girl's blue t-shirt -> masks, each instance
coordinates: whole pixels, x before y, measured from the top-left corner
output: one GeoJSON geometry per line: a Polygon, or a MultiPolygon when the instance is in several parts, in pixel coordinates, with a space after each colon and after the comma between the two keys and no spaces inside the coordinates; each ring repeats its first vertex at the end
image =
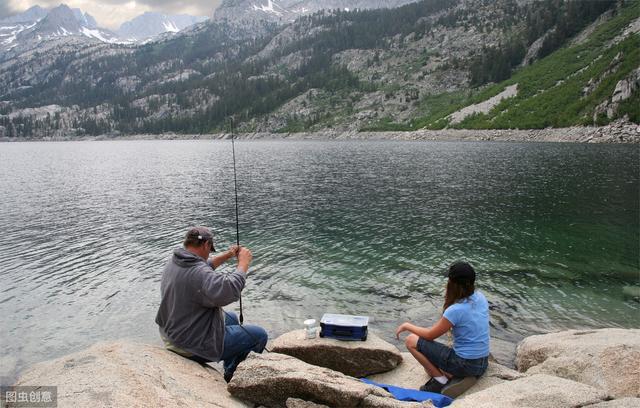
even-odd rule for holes
{"type": "Polygon", "coordinates": [[[482,293],[475,291],[472,295],[466,298],[462,299],[448,307],[444,313],[444,317],[454,326],[452,327],[454,344],[453,349],[458,356],[467,359],[474,359],[486,357],[490,354],[489,314],[488,301],[482,293]]]}

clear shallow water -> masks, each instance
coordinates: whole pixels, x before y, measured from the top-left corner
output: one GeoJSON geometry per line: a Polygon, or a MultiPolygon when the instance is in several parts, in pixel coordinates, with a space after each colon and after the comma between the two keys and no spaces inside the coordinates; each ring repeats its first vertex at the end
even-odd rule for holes
{"type": "MultiPolygon", "coordinates": [[[[240,187],[241,239],[254,253],[254,266],[244,296],[245,320],[265,326],[273,337],[300,326],[302,320],[329,312],[367,314],[375,318],[370,329],[392,343],[395,326],[407,318],[425,326],[439,316],[445,279],[441,274],[454,259],[469,259],[479,271],[478,285],[492,303],[492,336],[512,343],[530,334],[568,328],[597,327],[640,327],[640,302],[623,296],[622,287],[639,283],[640,212],[639,195],[640,154],[637,146],[558,144],[393,142],[293,142],[239,141],[236,145],[240,187]]],[[[189,225],[211,225],[217,237],[217,247],[224,248],[235,240],[230,141],[126,141],[0,144],[0,375],[8,382],[25,366],[88,346],[97,341],[126,337],[157,343],[156,313],[162,268],[189,225]]]]}

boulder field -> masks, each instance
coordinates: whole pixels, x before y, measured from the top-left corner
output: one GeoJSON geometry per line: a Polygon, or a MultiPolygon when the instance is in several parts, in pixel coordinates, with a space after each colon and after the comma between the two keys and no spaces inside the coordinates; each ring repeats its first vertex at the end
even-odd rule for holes
{"type": "MultiPolygon", "coordinates": [[[[119,407],[124,406],[147,407],[299,407],[303,408],[324,407],[431,407],[432,403],[400,402],[384,390],[361,382],[355,376],[366,375],[374,381],[410,388],[417,388],[429,379],[427,374],[408,353],[402,353],[394,346],[375,336],[364,342],[341,342],[329,339],[305,339],[298,330],[283,335],[271,342],[272,353],[252,354],[239,366],[230,384],[226,384],[215,365],[201,365],[181,357],[159,346],[121,341],[97,344],[87,349],[53,360],[37,364],[23,372],[15,385],[56,385],[58,389],[57,407],[119,407]]],[[[515,360],[516,371],[491,360],[487,372],[470,388],[453,402],[452,407],[571,407],[616,408],[640,407],[640,329],[600,329],[579,331],[573,330],[528,337],[518,345],[515,360]]]]}

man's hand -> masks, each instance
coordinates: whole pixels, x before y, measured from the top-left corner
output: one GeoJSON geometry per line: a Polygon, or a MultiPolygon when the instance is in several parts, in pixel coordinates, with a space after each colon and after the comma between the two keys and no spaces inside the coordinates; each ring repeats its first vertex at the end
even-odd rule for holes
{"type": "Polygon", "coordinates": [[[236,268],[242,272],[247,273],[248,269],[253,257],[251,252],[248,248],[242,247],[241,246],[238,250],[238,255],[237,253],[238,261],[238,267],[236,268]]]}
{"type": "Polygon", "coordinates": [[[236,257],[238,256],[239,248],[241,248],[237,245],[232,245],[228,250],[227,252],[230,254],[230,257],[236,257]]]}
{"type": "Polygon", "coordinates": [[[214,269],[217,268],[225,262],[234,257],[237,257],[239,250],[239,245],[232,245],[228,250],[216,256],[211,256],[209,260],[212,265],[214,269]]]}

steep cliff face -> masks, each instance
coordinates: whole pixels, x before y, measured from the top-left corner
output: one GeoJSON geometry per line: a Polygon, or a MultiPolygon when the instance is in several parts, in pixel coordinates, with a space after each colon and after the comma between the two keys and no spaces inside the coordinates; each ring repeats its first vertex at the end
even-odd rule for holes
{"type": "MultiPolygon", "coordinates": [[[[410,130],[424,127],[441,128],[446,126],[495,128],[566,126],[594,123],[594,116],[602,125],[630,113],[638,94],[631,72],[638,67],[637,29],[640,7],[637,3],[621,3],[579,39],[554,53],[550,47],[561,48],[552,20],[539,22],[547,3],[509,0],[428,0],[397,8],[359,11],[324,11],[300,17],[292,23],[247,19],[245,25],[219,17],[174,35],[142,46],[83,42],[72,36],[57,38],[35,47],[14,50],[0,57],[0,137],[41,137],[65,135],[182,132],[201,133],[223,130],[232,114],[240,131],[292,132],[328,129],[349,130],[410,130]],[[568,97],[577,100],[568,114],[545,113],[546,107],[559,103],[569,105],[568,97]],[[490,108],[465,116],[451,115],[468,105],[483,106],[495,99],[490,108]],[[526,49],[535,42],[550,55],[539,61],[539,53],[526,49]],[[573,90],[585,88],[593,77],[590,93],[574,95],[573,90]],[[607,100],[616,108],[600,107],[605,114],[596,114],[596,107],[607,100]],[[474,81],[498,78],[498,83],[478,86],[474,81]],[[613,97],[617,83],[621,80],[620,91],[626,98],[613,97]],[[615,69],[606,69],[618,53],[620,60],[615,69]],[[516,89],[505,98],[495,98],[507,89],[516,89]]],[[[228,0],[226,7],[246,7],[251,2],[228,0]]],[[[368,2],[379,7],[387,2],[368,2]]],[[[289,8],[305,2],[290,2],[289,8]]],[[[554,24],[566,24],[566,18],[554,24]]]]}

